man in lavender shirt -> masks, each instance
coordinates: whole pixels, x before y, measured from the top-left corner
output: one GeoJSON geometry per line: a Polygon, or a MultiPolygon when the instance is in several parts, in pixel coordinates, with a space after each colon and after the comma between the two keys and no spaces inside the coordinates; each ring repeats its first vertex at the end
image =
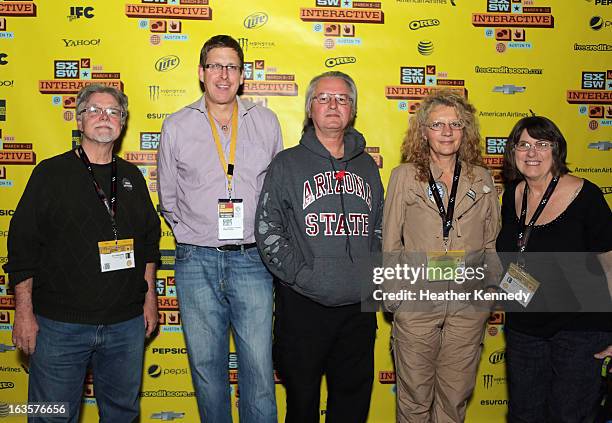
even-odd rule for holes
{"type": "Polygon", "coordinates": [[[254,218],[258,199],[268,164],[282,148],[281,130],[276,115],[268,109],[240,99],[236,95],[244,80],[243,68],[244,58],[243,51],[235,39],[226,35],[216,35],[205,43],[200,54],[199,78],[205,89],[201,99],[171,115],[164,121],[158,160],[159,193],[162,213],[173,230],[177,242],[175,268],[176,285],[193,382],[196,392],[201,421],[217,423],[231,422],[230,391],[228,377],[229,327],[233,332],[238,358],[239,413],[241,422],[277,422],[271,346],[272,308],[273,299],[272,277],[259,257],[254,238],[254,218]]]}

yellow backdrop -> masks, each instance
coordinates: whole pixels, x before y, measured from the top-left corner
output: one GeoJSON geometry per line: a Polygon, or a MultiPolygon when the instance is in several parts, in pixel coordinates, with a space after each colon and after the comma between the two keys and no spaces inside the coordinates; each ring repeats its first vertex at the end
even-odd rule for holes
{"type": "MultiPolygon", "coordinates": [[[[155,161],[162,119],[202,95],[196,73],[202,42],[214,34],[229,33],[241,42],[246,58],[244,95],[273,109],[280,119],[286,146],[296,145],[301,131],[305,88],[312,76],[331,69],[345,71],[355,79],[359,92],[357,128],[365,134],[370,152],[378,161],[384,182],[399,161],[399,147],[414,105],[432,88],[444,86],[463,91],[477,107],[487,162],[494,169],[499,169],[506,136],[518,118],[534,113],[548,116],[558,124],[568,140],[570,169],[600,185],[609,202],[612,189],[610,154],[612,125],[611,0],[388,0],[376,1],[330,0],[252,0],[150,0],[118,1],[21,0],[0,2],[0,255],[0,264],[5,264],[9,221],[35,164],[71,148],[78,139],[74,117],[75,93],[84,85],[96,81],[122,88],[130,98],[130,117],[119,155],[139,166],[146,178],[154,203],[158,204],[155,161]]],[[[147,346],[142,391],[142,421],[197,421],[197,409],[190,377],[173,279],[174,239],[164,223],[161,244],[164,260],[158,278],[161,331],[147,346]]],[[[507,407],[504,362],[503,315],[495,315],[488,326],[475,393],[468,407],[467,422],[502,422],[507,407]]],[[[2,403],[25,403],[27,387],[27,360],[12,349],[11,336],[14,301],[4,275],[0,275],[0,420],[25,421],[23,417],[6,417],[2,403]]],[[[394,422],[394,375],[389,346],[390,324],[380,313],[376,349],[376,371],[370,422],[394,422]]],[[[87,381],[82,421],[97,421],[93,388],[87,381]]],[[[228,356],[234,414],[237,419],[236,354],[228,356]]],[[[284,391],[280,383],[277,388],[280,417],[284,416],[284,391]]]]}

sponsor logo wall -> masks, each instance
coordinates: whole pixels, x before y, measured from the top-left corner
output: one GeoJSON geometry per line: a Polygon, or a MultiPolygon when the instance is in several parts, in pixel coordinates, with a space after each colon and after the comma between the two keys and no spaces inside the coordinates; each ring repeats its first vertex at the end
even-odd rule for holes
{"type": "MultiPolygon", "coordinates": [[[[286,146],[296,145],[301,131],[305,91],[312,76],[330,70],[346,71],[356,80],[360,96],[356,125],[368,141],[367,151],[376,160],[385,183],[400,159],[399,149],[410,117],[427,93],[444,88],[468,97],[476,106],[481,129],[483,156],[494,177],[498,193],[502,194],[501,173],[506,138],[516,120],[534,113],[552,117],[567,138],[569,169],[599,185],[611,204],[612,98],[611,34],[612,2],[604,0],[565,2],[546,0],[391,0],[369,1],[345,0],[303,0],[281,3],[277,2],[225,0],[130,0],[115,2],[54,0],[52,8],[40,0],[0,1],[0,266],[7,261],[6,243],[10,219],[36,163],[74,147],[80,140],[75,121],[76,93],[84,86],[97,82],[119,88],[130,97],[130,117],[118,155],[138,166],[145,178],[154,204],[158,204],[156,160],[163,118],[202,96],[197,74],[200,48],[207,38],[220,32],[233,35],[245,51],[245,81],[243,97],[275,110],[281,123],[286,146]]],[[[143,421],[197,421],[197,414],[174,279],[174,242],[170,229],[162,223],[162,263],[156,282],[159,306],[159,333],[146,347],[141,400],[143,421]]],[[[507,405],[503,314],[493,314],[488,324],[475,391],[468,407],[468,422],[504,422],[507,405]]],[[[23,403],[26,399],[28,367],[11,343],[15,301],[5,276],[0,269],[0,386],[4,402],[23,403]]],[[[389,347],[390,324],[379,314],[375,377],[370,422],[394,422],[395,376],[389,347]]],[[[231,343],[228,364],[234,418],[237,422],[238,384],[238,358],[231,343]]],[[[85,383],[84,422],[98,421],[91,374],[85,383]]],[[[277,377],[279,416],[284,417],[285,392],[277,377]]]]}

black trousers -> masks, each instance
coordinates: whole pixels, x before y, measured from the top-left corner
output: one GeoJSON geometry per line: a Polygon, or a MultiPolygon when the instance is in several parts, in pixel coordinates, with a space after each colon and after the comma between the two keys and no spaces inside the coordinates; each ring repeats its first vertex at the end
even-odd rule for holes
{"type": "Polygon", "coordinates": [[[275,366],[281,377],[287,393],[286,423],[312,423],[320,421],[320,388],[322,376],[326,375],[328,394],[325,423],[355,423],[366,422],[369,410],[374,372],[374,344],[376,332],[376,313],[361,312],[360,304],[337,307],[325,307],[297,293],[287,286],[277,283],[275,294],[275,314],[273,351],[275,366]]]}

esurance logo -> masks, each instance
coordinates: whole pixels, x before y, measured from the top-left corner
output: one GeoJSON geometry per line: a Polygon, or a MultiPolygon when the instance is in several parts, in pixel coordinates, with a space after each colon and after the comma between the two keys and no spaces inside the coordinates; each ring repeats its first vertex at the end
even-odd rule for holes
{"type": "Polygon", "coordinates": [[[170,56],[165,56],[158,59],[155,64],[155,69],[159,72],[166,72],[174,69],[178,67],[180,63],[180,57],[173,55],[168,55],[170,56]]]}
{"type": "Polygon", "coordinates": [[[245,18],[243,24],[245,28],[249,29],[253,29],[258,28],[264,25],[268,22],[268,15],[263,12],[257,12],[250,15],[245,18]]]}
{"type": "Polygon", "coordinates": [[[424,19],[422,20],[414,20],[409,23],[409,28],[412,30],[416,30],[427,27],[438,26],[440,25],[440,21],[437,19],[424,19]]]}

